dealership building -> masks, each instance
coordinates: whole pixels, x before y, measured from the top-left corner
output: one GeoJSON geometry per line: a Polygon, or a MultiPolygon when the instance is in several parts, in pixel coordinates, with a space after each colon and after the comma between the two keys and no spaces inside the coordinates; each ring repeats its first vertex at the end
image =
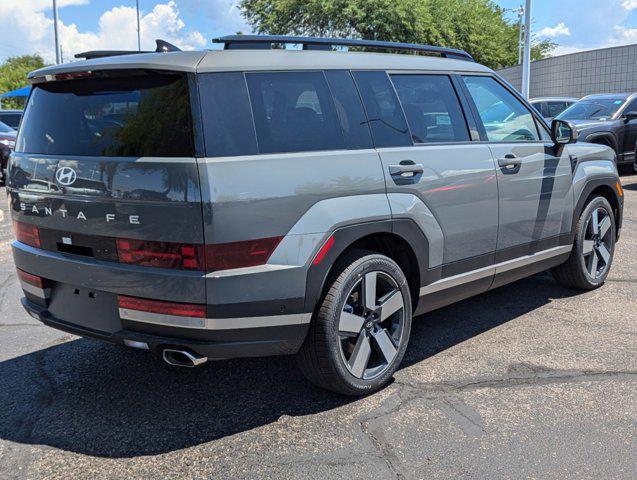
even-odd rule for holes
{"type": "MultiPolygon", "coordinates": [[[[597,93],[614,93],[637,92],[637,44],[629,45],[575,53],[536,61],[531,63],[530,98],[554,96],[582,97],[586,95],[597,93]]],[[[521,90],[522,69],[521,64],[510,68],[503,69],[498,72],[513,85],[516,89],[521,90]]]]}

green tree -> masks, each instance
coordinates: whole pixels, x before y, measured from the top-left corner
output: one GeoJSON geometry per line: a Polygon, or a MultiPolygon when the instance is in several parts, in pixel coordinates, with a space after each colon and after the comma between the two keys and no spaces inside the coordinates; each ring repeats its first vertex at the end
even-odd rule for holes
{"type": "MultiPolygon", "coordinates": [[[[27,83],[26,79],[29,72],[46,66],[41,56],[37,55],[25,55],[8,58],[5,62],[0,65],[0,94],[5,92],[24,87],[27,83]]],[[[23,100],[17,99],[2,99],[3,108],[17,108],[22,106],[23,100]]]]}
{"type": "MultiPolygon", "coordinates": [[[[267,34],[351,37],[375,40],[409,42],[439,45],[467,50],[479,62],[496,69],[517,63],[517,51],[518,33],[517,25],[505,18],[505,11],[490,0],[241,0],[239,5],[246,20],[257,32],[267,34]]],[[[538,59],[548,55],[555,45],[544,40],[534,45],[532,57],[538,59]]]]}

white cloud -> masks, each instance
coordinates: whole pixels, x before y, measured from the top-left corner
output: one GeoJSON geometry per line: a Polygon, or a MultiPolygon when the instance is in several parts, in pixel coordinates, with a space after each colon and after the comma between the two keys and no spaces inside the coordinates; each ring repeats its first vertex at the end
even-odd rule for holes
{"type": "Polygon", "coordinates": [[[621,4],[621,5],[625,10],[630,11],[637,8],[637,0],[623,0],[621,4]]]}
{"type": "Polygon", "coordinates": [[[536,35],[543,37],[550,37],[552,38],[560,36],[570,36],[571,34],[570,29],[563,22],[559,22],[555,27],[546,27],[538,31],[536,35]]]}
{"type": "Polygon", "coordinates": [[[617,45],[635,43],[637,42],[637,28],[628,28],[621,26],[617,26],[613,28],[614,36],[607,42],[611,45],[617,45]]]}
{"type": "MultiPolygon", "coordinates": [[[[1,0],[0,9],[0,30],[3,34],[0,44],[0,58],[4,52],[10,51],[12,55],[38,52],[49,62],[53,62],[55,58],[53,42],[53,21],[45,13],[50,14],[50,0],[1,0]]],[[[83,31],[75,24],[66,24],[60,20],[58,25],[60,41],[64,54],[65,60],[71,60],[73,54],[88,50],[103,49],[123,49],[133,50],[137,48],[136,20],[136,12],[133,7],[119,6],[105,12],[99,18],[97,31],[83,31]]],[[[150,12],[141,12],[141,31],[142,49],[155,50],[155,38],[161,38],[178,46],[183,49],[201,48],[206,45],[206,40],[200,32],[187,30],[174,0],[165,2],[156,4],[150,12]]],[[[88,0],[60,0],[59,6],[88,4],[88,0]]]]}
{"type": "Polygon", "coordinates": [[[246,22],[237,6],[238,0],[190,0],[184,4],[183,8],[195,14],[199,15],[203,14],[209,19],[210,29],[208,33],[212,35],[219,35],[234,34],[239,31],[246,33],[251,33],[252,29],[246,22]]]}

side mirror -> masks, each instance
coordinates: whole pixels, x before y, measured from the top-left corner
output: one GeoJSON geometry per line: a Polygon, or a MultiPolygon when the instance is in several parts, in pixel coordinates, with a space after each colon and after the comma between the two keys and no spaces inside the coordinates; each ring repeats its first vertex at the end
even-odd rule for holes
{"type": "Polygon", "coordinates": [[[623,116],[626,121],[629,121],[637,119],[637,111],[631,110],[631,111],[624,113],[624,115],[623,116]]]}
{"type": "Polygon", "coordinates": [[[551,137],[553,141],[556,145],[562,145],[576,142],[578,137],[578,132],[576,128],[569,122],[564,120],[554,119],[551,125],[551,137]]]}

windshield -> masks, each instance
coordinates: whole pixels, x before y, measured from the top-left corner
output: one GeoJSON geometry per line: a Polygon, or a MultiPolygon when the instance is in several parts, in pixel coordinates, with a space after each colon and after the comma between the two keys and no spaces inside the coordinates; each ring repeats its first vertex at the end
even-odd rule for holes
{"type": "Polygon", "coordinates": [[[616,98],[600,98],[598,99],[588,99],[579,101],[568,108],[557,117],[558,119],[569,120],[603,120],[610,119],[621,107],[626,99],[616,98]]]}
{"type": "Polygon", "coordinates": [[[14,132],[14,129],[2,122],[0,122],[0,133],[10,133],[14,132]]]}
{"type": "Polygon", "coordinates": [[[62,155],[125,157],[177,157],[194,155],[194,139],[187,81],[183,75],[153,75],[54,82],[34,87],[28,102],[18,137],[17,152],[62,155]]]}

